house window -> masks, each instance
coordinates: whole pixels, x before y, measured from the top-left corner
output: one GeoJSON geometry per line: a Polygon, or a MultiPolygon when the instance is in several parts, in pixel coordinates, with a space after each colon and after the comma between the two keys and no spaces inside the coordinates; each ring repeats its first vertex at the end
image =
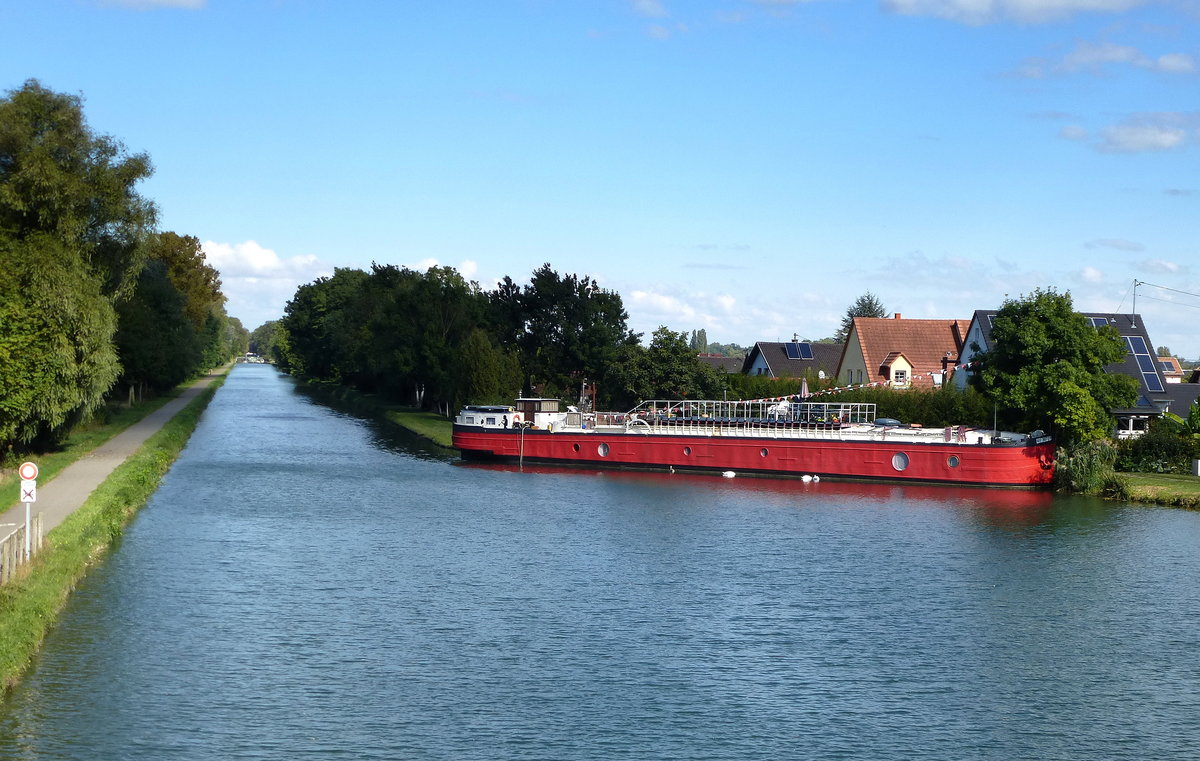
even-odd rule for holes
{"type": "Polygon", "coordinates": [[[857,371],[857,379],[859,384],[863,383],[863,372],[865,372],[861,369],[857,371]]]}
{"type": "Polygon", "coordinates": [[[894,383],[897,385],[907,385],[907,371],[903,370],[894,370],[894,383]]]}
{"type": "Polygon", "coordinates": [[[847,379],[846,381],[848,384],[853,383],[853,370],[848,369],[847,372],[847,379]]]}

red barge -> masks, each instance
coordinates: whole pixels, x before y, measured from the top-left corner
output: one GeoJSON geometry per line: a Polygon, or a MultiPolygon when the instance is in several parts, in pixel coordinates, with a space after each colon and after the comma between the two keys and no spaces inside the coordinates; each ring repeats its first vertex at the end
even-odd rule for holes
{"type": "Polygon", "coordinates": [[[875,404],[795,401],[646,401],[628,413],[587,413],[570,406],[562,413],[558,399],[517,399],[515,405],[474,405],[464,407],[453,423],[453,444],[466,458],[618,468],[717,472],[730,477],[736,474],[899,481],[1032,488],[1048,487],[1053,480],[1055,447],[1051,438],[1040,431],[1024,434],[955,426],[935,430],[905,425],[890,419],[875,419],[875,404]]]}

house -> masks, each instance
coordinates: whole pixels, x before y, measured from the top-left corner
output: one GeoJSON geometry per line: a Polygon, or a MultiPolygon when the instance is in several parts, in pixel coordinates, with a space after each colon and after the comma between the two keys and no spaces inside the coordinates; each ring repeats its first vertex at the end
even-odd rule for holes
{"type": "MultiPolygon", "coordinates": [[[[1118,419],[1117,438],[1137,437],[1145,431],[1150,420],[1169,411],[1186,417],[1190,406],[1200,392],[1200,385],[1182,383],[1168,387],[1163,364],[1158,360],[1169,359],[1154,356],[1151,342],[1141,316],[1136,314],[1096,313],[1080,313],[1094,327],[1111,326],[1117,329],[1125,343],[1127,352],[1123,360],[1106,366],[1106,372],[1128,375],[1138,381],[1138,399],[1130,408],[1108,410],[1118,419]]],[[[990,347],[993,323],[998,312],[994,310],[977,310],[972,319],[958,364],[965,365],[990,347]]],[[[956,374],[955,381],[960,388],[966,385],[970,371],[956,374]]]]}
{"type": "Polygon", "coordinates": [[[798,336],[789,342],[756,342],[746,356],[740,371],[748,375],[764,375],[773,379],[807,377],[815,380],[831,377],[835,374],[842,347],[838,344],[799,341],[798,336]]]}
{"type": "Polygon", "coordinates": [[[1178,359],[1174,357],[1166,356],[1158,356],[1156,359],[1160,365],[1164,379],[1166,383],[1180,383],[1183,381],[1184,371],[1178,359]]]}
{"type": "Polygon", "coordinates": [[[723,355],[707,353],[702,353],[697,355],[697,360],[701,363],[712,367],[721,373],[739,373],[744,363],[744,357],[730,357],[723,355]]]}
{"type": "Polygon", "coordinates": [[[967,321],[940,319],[903,319],[900,313],[891,318],[854,318],[839,361],[837,376],[839,382],[851,385],[886,383],[896,387],[932,387],[941,384],[944,373],[960,354],[967,327],[967,321]]]}

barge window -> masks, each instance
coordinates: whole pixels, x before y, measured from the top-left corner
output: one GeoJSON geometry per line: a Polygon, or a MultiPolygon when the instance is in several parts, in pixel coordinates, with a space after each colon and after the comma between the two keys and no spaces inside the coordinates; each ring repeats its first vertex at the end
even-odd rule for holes
{"type": "Polygon", "coordinates": [[[599,456],[603,457],[607,457],[609,453],[609,447],[607,443],[600,443],[597,448],[597,452],[599,456]]]}
{"type": "Polygon", "coordinates": [[[690,456],[692,452],[691,448],[686,446],[683,448],[683,452],[685,456],[690,456]]]}
{"type": "Polygon", "coordinates": [[[960,463],[959,457],[955,455],[948,456],[947,464],[952,468],[957,468],[960,463]]]}
{"type": "Polygon", "coordinates": [[[767,448],[763,447],[760,451],[760,456],[764,458],[768,456],[769,452],[767,448]]]}
{"type": "Polygon", "coordinates": [[[574,443],[576,444],[573,444],[573,449],[576,453],[580,451],[580,446],[578,443],[574,443]]]}
{"type": "Polygon", "coordinates": [[[898,452],[893,455],[892,460],[892,466],[897,471],[904,471],[909,466],[909,458],[907,454],[902,452],[898,452]]]}

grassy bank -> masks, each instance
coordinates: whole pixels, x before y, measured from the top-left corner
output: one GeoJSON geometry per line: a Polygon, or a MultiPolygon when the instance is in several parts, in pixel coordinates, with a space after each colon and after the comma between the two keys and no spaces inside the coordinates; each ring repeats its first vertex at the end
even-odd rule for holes
{"type": "Polygon", "coordinates": [[[419,411],[407,408],[390,408],[384,413],[387,419],[406,429],[435,443],[448,448],[452,448],[452,422],[446,418],[435,413],[419,411]]]}
{"type": "Polygon", "coordinates": [[[83,506],[47,535],[45,545],[25,577],[0,588],[0,688],[6,691],[12,687],[28,667],[70,593],[89,568],[121,534],[128,521],[156,489],[161,479],[185,445],[201,414],[225,378],[213,380],[211,385],[155,434],[90,496],[83,506]]]}
{"type": "Polygon", "coordinates": [[[10,456],[7,461],[0,463],[0,506],[13,505],[18,499],[19,480],[16,469],[22,460],[34,460],[39,466],[39,482],[46,483],[62,470],[178,396],[182,389],[175,389],[172,393],[132,405],[110,404],[92,419],[73,430],[68,440],[60,451],[32,455],[10,456]]]}
{"type": "Polygon", "coordinates": [[[1190,475],[1134,473],[1121,473],[1120,476],[1129,482],[1129,498],[1133,501],[1200,509],[1200,478],[1190,475]]]}

